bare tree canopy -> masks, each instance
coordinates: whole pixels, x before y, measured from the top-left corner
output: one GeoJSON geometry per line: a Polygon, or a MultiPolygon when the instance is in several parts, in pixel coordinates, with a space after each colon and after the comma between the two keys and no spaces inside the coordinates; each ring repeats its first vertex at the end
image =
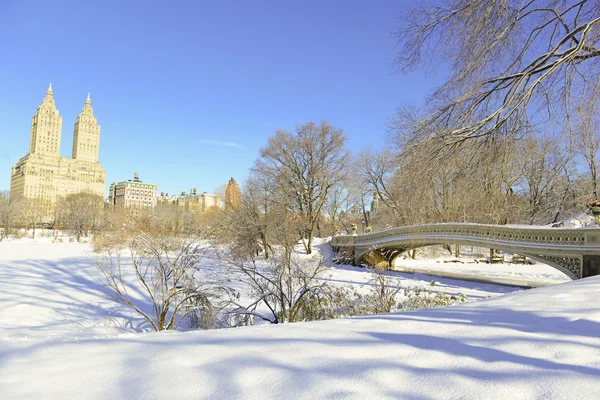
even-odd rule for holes
{"type": "Polygon", "coordinates": [[[86,236],[88,231],[95,229],[100,220],[104,202],[101,196],[89,193],[73,193],[59,199],[57,207],[57,219],[63,222],[65,228],[69,229],[76,237],[78,242],[82,236],[86,236]]]}
{"type": "Polygon", "coordinates": [[[434,152],[452,148],[469,140],[518,135],[529,126],[545,118],[568,123],[574,98],[578,101],[591,98],[599,86],[600,58],[600,2],[596,0],[567,1],[561,0],[447,0],[413,6],[404,13],[397,36],[400,46],[396,63],[399,70],[408,71],[429,61],[445,62],[450,66],[451,74],[446,83],[436,91],[423,118],[412,119],[401,116],[397,129],[409,132],[408,139],[422,143],[424,139],[435,142],[434,152]]]}
{"type": "Polygon", "coordinates": [[[298,126],[294,132],[278,130],[274,136],[269,139],[267,146],[263,148],[253,170],[256,174],[264,176],[266,180],[275,182],[272,195],[273,199],[288,209],[303,220],[302,238],[306,240],[306,250],[310,255],[312,238],[324,206],[328,198],[328,194],[334,185],[341,180],[348,158],[345,146],[346,138],[342,131],[323,121],[318,124],[311,122],[298,126]]]}
{"type": "Polygon", "coordinates": [[[9,235],[21,218],[24,208],[22,199],[9,196],[9,192],[3,191],[0,194],[0,241],[9,235]]]}

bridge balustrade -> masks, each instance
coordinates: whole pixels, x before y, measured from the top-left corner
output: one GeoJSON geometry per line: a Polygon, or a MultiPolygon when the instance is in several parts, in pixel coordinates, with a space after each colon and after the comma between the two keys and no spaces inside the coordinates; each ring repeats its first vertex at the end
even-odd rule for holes
{"type": "Polygon", "coordinates": [[[332,237],[331,244],[334,249],[351,251],[354,263],[358,265],[364,255],[375,250],[385,251],[394,258],[403,250],[436,244],[468,244],[505,250],[541,261],[561,270],[573,278],[582,277],[583,271],[592,269],[583,266],[592,265],[600,265],[600,228],[558,228],[534,226],[492,225],[461,223],[445,223],[443,224],[428,224],[398,227],[359,235],[340,235],[332,237]]]}

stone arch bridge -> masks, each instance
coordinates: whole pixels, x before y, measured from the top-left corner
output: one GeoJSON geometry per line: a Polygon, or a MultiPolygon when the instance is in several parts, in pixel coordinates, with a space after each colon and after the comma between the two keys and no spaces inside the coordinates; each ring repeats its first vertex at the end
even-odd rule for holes
{"type": "Polygon", "coordinates": [[[574,279],[600,274],[600,228],[557,228],[534,226],[507,226],[461,223],[446,223],[442,224],[428,224],[400,227],[359,235],[339,235],[332,238],[330,244],[338,254],[337,258],[355,265],[372,265],[383,262],[387,263],[387,267],[391,267],[398,256],[406,250],[432,245],[457,244],[497,249],[524,256],[546,264],[559,270],[574,279]]]}

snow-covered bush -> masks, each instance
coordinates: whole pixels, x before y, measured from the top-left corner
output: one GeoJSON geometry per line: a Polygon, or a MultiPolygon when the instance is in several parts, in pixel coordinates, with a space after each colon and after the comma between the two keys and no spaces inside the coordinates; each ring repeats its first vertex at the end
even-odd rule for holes
{"type": "Polygon", "coordinates": [[[216,279],[212,280],[205,275],[198,277],[204,249],[195,241],[179,241],[169,237],[152,237],[142,234],[119,247],[111,247],[105,251],[103,257],[97,264],[102,274],[104,284],[111,289],[118,301],[130,307],[147,320],[155,331],[178,329],[185,322],[192,328],[214,328],[218,326],[216,317],[223,306],[220,301],[222,291],[227,291],[216,279]]]}
{"type": "Polygon", "coordinates": [[[459,294],[458,296],[448,295],[443,292],[433,293],[429,288],[429,290],[419,287],[408,287],[403,289],[403,294],[405,298],[397,305],[397,309],[403,311],[408,311],[443,306],[447,306],[468,301],[467,295],[459,294]]]}
{"type": "Polygon", "coordinates": [[[96,235],[93,240],[93,248],[96,253],[101,253],[109,251],[120,248],[132,238],[125,235],[118,231],[116,231],[109,234],[100,235],[96,235]]]}
{"type": "Polygon", "coordinates": [[[324,308],[328,303],[329,286],[319,278],[325,270],[322,260],[307,259],[299,260],[289,251],[284,249],[267,260],[250,257],[240,257],[230,260],[230,272],[233,280],[243,283],[252,300],[249,304],[242,304],[237,295],[230,299],[231,306],[229,314],[252,316],[271,323],[279,323],[321,319],[324,308]],[[259,309],[269,310],[264,312],[259,309]]]}
{"type": "Polygon", "coordinates": [[[373,275],[369,281],[370,287],[369,293],[365,296],[363,296],[363,302],[366,313],[370,314],[387,313],[394,311],[396,308],[398,295],[402,289],[400,279],[388,275],[383,271],[373,269],[373,275]]]}
{"type": "MultiPolygon", "coordinates": [[[[292,253],[288,253],[283,249],[277,247],[275,253],[267,260],[261,257],[239,258],[232,262],[232,280],[243,283],[251,300],[245,305],[238,295],[231,299],[231,306],[228,311],[231,318],[229,326],[253,324],[256,319],[274,323],[292,322],[331,319],[371,314],[388,313],[400,310],[404,311],[456,304],[468,300],[465,295],[452,296],[416,286],[412,287],[402,286],[402,280],[386,271],[372,269],[367,292],[359,293],[353,286],[335,286],[328,282],[323,275],[327,270],[324,266],[322,260],[292,253]]],[[[435,285],[435,281],[430,281],[430,287],[435,285]]]]}

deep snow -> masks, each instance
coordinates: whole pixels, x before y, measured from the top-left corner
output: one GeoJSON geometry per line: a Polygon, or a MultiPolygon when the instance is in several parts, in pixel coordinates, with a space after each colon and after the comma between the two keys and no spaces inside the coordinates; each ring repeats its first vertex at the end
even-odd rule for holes
{"type": "MultiPolygon", "coordinates": [[[[168,398],[471,398],[475,399],[566,398],[591,399],[600,398],[600,309],[597,293],[600,289],[600,277],[524,291],[446,308],[336,320],[274,326],[270,325],[214,331],[175,333],[138,333],[147,328],[137,316],[113,302],[96,279],[93,255],[88,245],[19,242],[0,243],[0,399],[41,398],[49,399],[70,398],[168,398]]],[[[439,279],[434,289],[466,293],[475,299],[516,290],[507,287],[439,279]]],[[[369,272],[355,267],[337,266],[330,269],[327,279],[336,284],[366,285],[369,272]]]]}

